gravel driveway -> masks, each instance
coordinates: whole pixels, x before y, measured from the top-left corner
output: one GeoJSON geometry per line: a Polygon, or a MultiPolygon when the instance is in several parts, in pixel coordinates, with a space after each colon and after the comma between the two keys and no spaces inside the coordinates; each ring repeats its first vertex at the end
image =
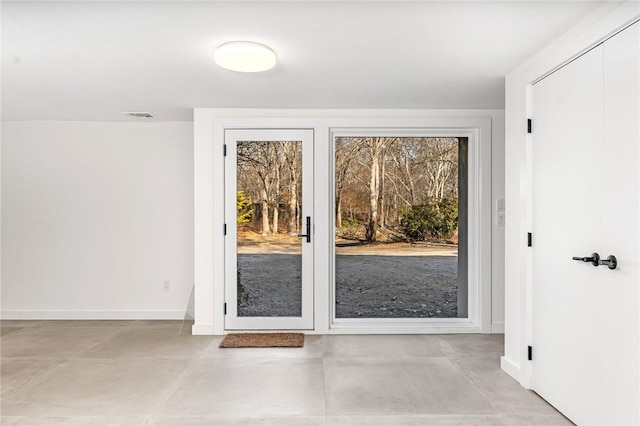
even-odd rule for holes
{"type": "MultiPolygon", "coordinates": [[[[356,255],[336,255],[336,293],[336,318],[443,318],[456,317],[457,307],[457,256],[429,255],[416,256],[356,255]]],[[[300,284],[301,256],[296,254],[254,254],[238,254],[239,275],[243,290],[240,294],[241,302],[238,312],[239,316],[300,316],[301,292],[300,284]]]]}

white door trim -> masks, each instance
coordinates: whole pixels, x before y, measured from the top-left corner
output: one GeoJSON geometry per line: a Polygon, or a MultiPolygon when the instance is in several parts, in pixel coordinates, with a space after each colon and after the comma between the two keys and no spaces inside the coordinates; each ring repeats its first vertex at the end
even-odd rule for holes
{"type": "Polygon", "coordinates": [[[491,332],[491,159],[492,111],[358,110],[282,110],[196,109],[194,113],[195,201],[195,315],[194,334],[224,334],[224,282],[223,189],[219,182],[223,181],[223,154],[224,128],[278,128],[283,129],[314,128],[314,215],[315,219],[314,312],[314,328],[307,333],[456,333],[491,332]],[[478,257],[477,274],[478,286],[477,323],[460,324],[466,320],[452,319],[447,323],[436,320],[424,325],[389,326],[382,324],[376,327],[330,328],[330,290],[331,248],[333,241],[331,230],[330,168],[326,166],[332,155],[330,129],[388,129],[451,130],[462,136],[464,132],[477,132],[477,174],[476,190],[478,205],[476,217],[477,240],[469,243],[477,248],[478,257]]]}

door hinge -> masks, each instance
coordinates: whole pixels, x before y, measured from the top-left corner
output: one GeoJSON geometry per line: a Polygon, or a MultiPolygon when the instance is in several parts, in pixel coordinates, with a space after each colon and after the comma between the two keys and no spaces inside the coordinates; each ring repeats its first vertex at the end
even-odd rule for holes
{"type": "Polygon", "coordinates": [[[225,143],[223,146],[223,156],[225,156],[226,158],[227,154],[227,146],[225,143]]]}
{"type": "Polygon", "coordinates": [[[532,346],[528,346],[528,360],[531,361],[532,361],[532,346]]]}
{"type": "Polygon", "coordinates": [[[527,133],[532,133],[532,119],[527,119],[527,133]]]}
{"type": "Polygon", "coordinates": [[[528,233],[527,236],[527,245],[528,247],[532,247],[532,233],[528,233]]]}
{"type": "Polygon", "coordinates": [[[223,227],[223,231],[225,236],[227,235],[227,224],[225,223],[223,227]]]}
{"type": "Polygon", "coordinates": [[[228,314],[227,313],[227,304],[225,301],[224,306],[224,315],[228,314]]]}

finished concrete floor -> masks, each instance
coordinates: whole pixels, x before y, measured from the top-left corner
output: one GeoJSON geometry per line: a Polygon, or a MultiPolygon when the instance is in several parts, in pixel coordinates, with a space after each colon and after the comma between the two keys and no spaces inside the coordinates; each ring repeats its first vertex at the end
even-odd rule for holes
{"type": "Polygon", "coordinates": [[[517,425],[571,425],[566,419],[534,393],[525,390],[498,367],[503,345],[502,335],[308,335],[303,349],[220,349],[218,336],[191,336],[181,333],[181,322],[165,321],[2,321],[1,354],[1,425],[25,425],[175,426],[208,425],[332,426],[517,425]]]}

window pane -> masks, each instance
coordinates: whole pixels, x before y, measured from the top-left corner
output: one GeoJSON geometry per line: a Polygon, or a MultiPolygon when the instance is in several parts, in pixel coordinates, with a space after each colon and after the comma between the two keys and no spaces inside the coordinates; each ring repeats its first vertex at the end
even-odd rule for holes
{"type": "Polygon", "coordinates": [[[466,139],[455,138],[383,137],[337,137],[335,141],[335,252],[336,318],[446,318],[467,316],[466,235],[459,234],[466,231],[466,215],[466,139]]]}
{"type": "Polygon", "coordinates": [[[238,252],[237,256],[238,316],[251,317],[301,317],[302,295],[302,240],[298,236],[301,224],[302,183],[301,179],[302,157],[302,143],[298,141],[239,141],[237,145],[237,242],[238,252]]]}

